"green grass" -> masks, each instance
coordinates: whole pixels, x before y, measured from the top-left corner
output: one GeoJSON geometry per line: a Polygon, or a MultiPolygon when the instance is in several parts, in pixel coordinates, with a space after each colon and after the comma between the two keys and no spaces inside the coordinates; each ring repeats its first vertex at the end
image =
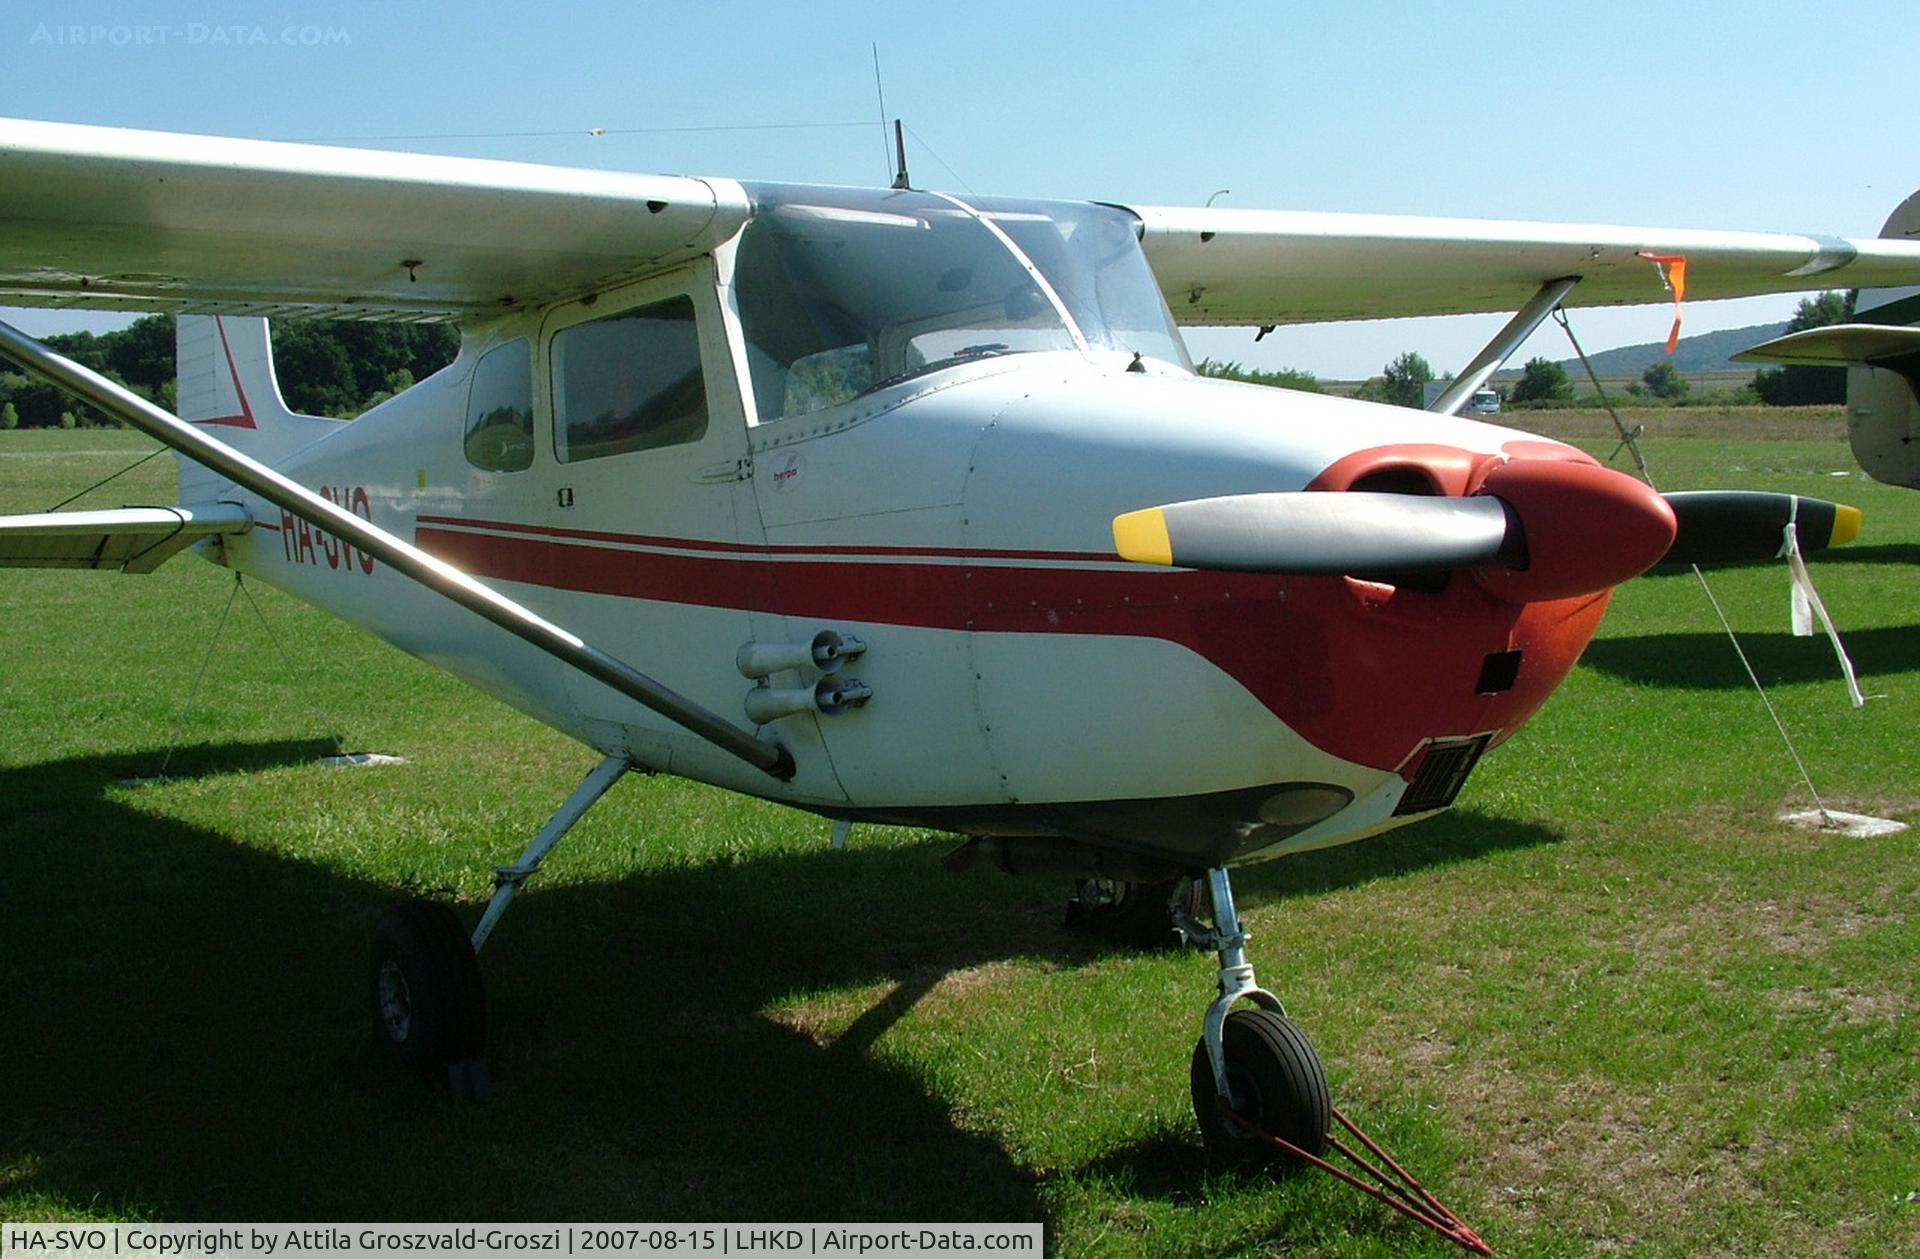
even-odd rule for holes
{"type": "MultiPolygon", "coordinates": [[[[1208,959],[1110,949],[1060,931],[1058,885],[940,871],[946,836],[863,827],[835,854],[820,820],[674,780],[630,778],[587,816],[488,945],[496,1100],[467,1107],[381,1068],[369,1049],[361,975],[373,920],[400,895],[442,889],[468,907],[593,762],[593,754],[270,589],[253,593],[303,673],[297,683],[245,600],[236,605],[164,786],[117,785],[157,768],[229,591],[229,575],[189,558],[152,577],[0,571],[8,651],[0,677],[0,1217],[207,1219],[1044,1219],[1058,1255],[1441,1255],[1455,1252],[1326,1179],[1209,1170],[1185,1100],[1187,1060],[1213,977],[1208,959]],[[334,772],[313,763],[334,739],[409,757],[405,767],[334,772]]],[[[1480,769],[1452,815],[1371,842],[1247,870],[1236,879],[1261,976],[1320,1046],[1340,1103],[1507,1255],[1906,1254],[1920,1245],[1920,979],[1920,840],[1836,840],[1773,821],[1806,792],[1689,575],[1626,586],[1585,662],[1535,721],[1480,769]]],[[[1920,818],[1914,715],[1920,682],[1920,497],[1853,472],[1834,413],[1787,418],[1651,414],[1645,451],[1663,488],[1741,485],[1835,496],[1867,509],[1867,534],[1814,570],[1875,702],[1850,709],[1824,641],[1789,638],[1784,569],[1761,564],[1712,579],[1821,789],[1835,806],[1920,818]]],[[[0,437],[0,511],[42,509],[148,448],[129,434],[76,431],[0,437]]],[[[89,497],[92,506],[167,499],[170,459],[89,497]]],[[[1541,420],[1606,454],[1605,420],[1559,414],[1541,420]]]]}

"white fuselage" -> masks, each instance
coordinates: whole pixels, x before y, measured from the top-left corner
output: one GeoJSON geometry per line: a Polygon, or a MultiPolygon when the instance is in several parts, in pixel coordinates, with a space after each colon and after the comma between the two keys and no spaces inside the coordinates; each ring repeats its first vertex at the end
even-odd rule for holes
{"type": "MultiPolygon", "coordinates": [[[[1605,606],[1605,593],[1531,604],[1493,595],[1462,573],[1436,584],[1210,573],[1127,564],[1114,553],[1112,519],[1146,505],[1218,495],[1363,488],[1462,495],[1508,459],[1584,457],[1514,430],[1390,407],[1198,378],[1185,365],[1081,339],[1008,353],[1008,345],[941,347],[956,357],[927,368],[925,321],[868,337],[877,377],[885,353],[918,369],[838,393],[830,354],[793,362],[769,390],[768,344],[732,242],[712,256],[613,290],[469,329],[454,365],[277,462],[285,473],[466,571],[711,710],[742,724],[750,681],[734,665],[742,643],[804,643],[824,628],[864,640],[868,651],[850,666],[873,698],[836,716],[805,710],[771,724],[798,770],[782,783],[263,502],[248,502],[260,527],[226,543],[225,562],[328,608],[608,754],[828,814],[1111,845],[1194,867],[1343,842],[1445,806],[1458,781],[1431,800],[1408,792],[1430,747],[1471,761],[1526,719],[1571,666],[1605,606]],[[586,422],[571,414],[601,383],[582,373],[588,340],[622,328],[669,336],[705,383],[698,417],[625,448],[607,435],[625,400],[586,422]],[[526,363],[530,410],[505,443],[476,444],[475,417],[490,407],[491,363],[526,363]],[[1489,661],[1510,656],[1518,675],[1488,684],[1489,661]]],[[[800,668],[766,679],[774,687],[810,686],[818,674],[800,668]]],[[[1011,294],[1005,315],[1032,323],[1032,295],[1011,294]]],[[[971,283],[972,269],[951,268],[937,287],[971,283]]]]}

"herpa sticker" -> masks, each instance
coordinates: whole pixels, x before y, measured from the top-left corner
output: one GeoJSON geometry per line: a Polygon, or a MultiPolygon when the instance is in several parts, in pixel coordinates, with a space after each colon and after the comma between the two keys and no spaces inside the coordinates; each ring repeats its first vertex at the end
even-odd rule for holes
{"type": "Polygon", "coordinates": [[[786,492],[794,488],[800,480],[804,471],[805,459],[797,453],[789,453],[776,464],[771,474],[775,492],[786,492]]]}

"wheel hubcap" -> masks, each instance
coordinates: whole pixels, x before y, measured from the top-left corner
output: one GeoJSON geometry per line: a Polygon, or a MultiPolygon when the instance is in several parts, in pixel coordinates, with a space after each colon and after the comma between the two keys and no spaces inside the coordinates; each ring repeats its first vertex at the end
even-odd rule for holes
{"type": "Polygon", "coordinates": [[[1258,1090],[1247,1072],[1230,1064],[1227,1073],[1230,1109],[1243,1123],[1226,1118],[1226,1125],[1233,1135],[1242,1139],[1250,1139],[1264,1131],[1264,1107],[1258,1090]]]}
{"type": "Polygon", "coordinates": [[[389,960],[381,965],[377,979],[377,989],[382,1022],[389,1039],[396,1044],[404,1043],[410,1034],[412,1017],[410,992],[403,972],[396,962],[389,960]]]}

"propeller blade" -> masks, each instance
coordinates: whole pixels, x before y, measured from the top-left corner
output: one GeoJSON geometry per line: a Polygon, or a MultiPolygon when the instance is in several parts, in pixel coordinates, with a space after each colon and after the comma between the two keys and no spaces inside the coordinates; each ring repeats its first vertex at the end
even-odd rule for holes
{"type": "Polygon", "coordinates": [[[1373,492],[1245,494],[1185,501],[1123,514],[1112,521],[1116,552],[1124,559],[1170,566],[1267,574],[1334,575],[1353,573],[1437,571],[1491,564],[1525,567],[1527,555],[1523,532],[1513,511],[1497,497],[1429,497],[1373,492]]]}
{"type": "Polygon", "coordinates": [[[1814,551],[1851,542],[1860,533],[1862,513],[1853,507],[1796,495],[1753,491],[1693,491],[1664,494],[1678,521],[1678,533],[1661,563],[1708,565],[1772,559],[1782,553],[1785,527],[1793,521],[1801,551],[1814,551]]]}

